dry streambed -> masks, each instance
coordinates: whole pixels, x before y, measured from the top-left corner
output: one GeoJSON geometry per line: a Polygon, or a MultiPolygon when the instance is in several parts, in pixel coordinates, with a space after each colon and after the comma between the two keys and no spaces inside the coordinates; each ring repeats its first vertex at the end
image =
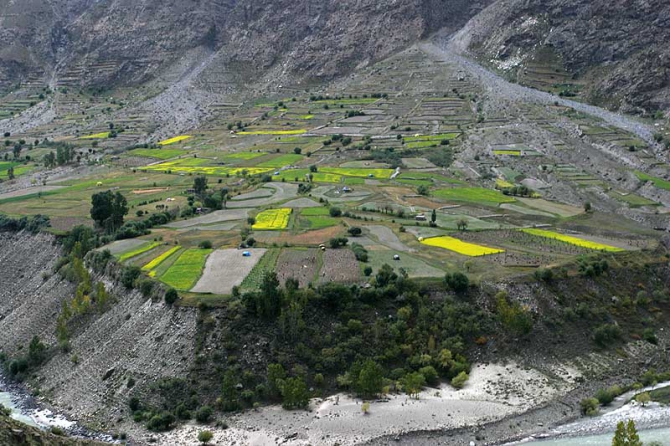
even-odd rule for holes
{"type": "MultiPolygon", "coordinates": [[[[520,413],[550,400],[571,389],[574,384],[574,375],[562,381],[554,381],[536,370],[522,368],[513,363],[506,365],[494,364],[474,366],[468,385],[459,392],[445,384],[438,389],[425,389],[418,400],[410,399],[405,394],[391,396],[387,399],[372,402],[369,414],[363,415],[361,408],[362,402],[346,395],[312,400],[309,411],[287,412],[276,406],[248,412],[229,418],[231,429],[225,430],[212,429],[216,444],[273,445],[281,444],[293,446],[314,445],[354,445],[379,437],[392,436],[411,431],[456,428],[499,420],[508,415],[520,413]]],[[[203,428],[190,425],[159,436],[159,444],[197,445],[197,432],[203,428]]]]}

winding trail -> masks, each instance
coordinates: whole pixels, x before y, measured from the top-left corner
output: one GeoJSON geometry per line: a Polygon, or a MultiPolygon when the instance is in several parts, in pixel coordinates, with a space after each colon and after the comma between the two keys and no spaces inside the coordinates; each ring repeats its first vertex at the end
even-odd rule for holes
{"type": "Polygon", "coordinates": [[[634,134],[651,145],[655,145],[652,130],[646,125],[626,116],[594,106],[566,99],[552,94],[509,82],[498,75],[463,55],[462,51],[452,37],[437,34],[432,40],[418,45],[420,50],[442,61],[455,64],[459,66],[475,78],[486,90],[492,96],[517,102],[536,103],[547,105],[552,105],[556,103],[599,118],[610,125],[634,134]]]}

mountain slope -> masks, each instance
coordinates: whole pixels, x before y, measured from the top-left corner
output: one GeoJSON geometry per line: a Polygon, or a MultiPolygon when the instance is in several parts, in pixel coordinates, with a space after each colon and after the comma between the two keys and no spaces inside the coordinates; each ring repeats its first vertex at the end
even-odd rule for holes
{"type": "Polygon", "coordinates": [[[583,96],[589,102],[629,112],[649,113],[670,108],[670,49],[666,44],[670,39],[670,3],[661,0],[530,0],[508,0],[496,2],[471,21],[457,36],[462,47],[466,48],[480,59],[497,67],[519,81],[539,88],[583,96]]]}
{"type": "Polygon", "coordinates": [[[109,82],[131,85],[166,75],[169,82],[170,67],[180,73],[179,66],[191,58],[202,59],[202,50],[218,52],[220,63],[215,65],[214,70],[234,69],[254,78],[271,71],[273,80],[283,76],[287,79],[326,79],[345,73],[359,64],[384,57],[443,26],[459,27],[489,1],[443,0],[400,0],[383,4],[372,0],[318,1],[309,0],[293,1],[174,0],[137,2],[130,0],[95,2],[83,0],[27,0],[19,3],[9,0],[0,0],[0,41],[4,49],[0,54],[0,86],[6,88],[14,83],[41,76],[52,69],[60,85],[107,86],[109,82]]]}

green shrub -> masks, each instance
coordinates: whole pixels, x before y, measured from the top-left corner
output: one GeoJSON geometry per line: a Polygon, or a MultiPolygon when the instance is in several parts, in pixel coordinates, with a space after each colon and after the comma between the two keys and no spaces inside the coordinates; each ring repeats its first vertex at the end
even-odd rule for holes
{"type": "Polygon", "coordinates": [[[171,305],[175,303],[179,298],[179,296],[176,290],[172,288],[170,288],[165,294],[165,302],[169,305],[171,305]]]}
{"type": "Polygon", "coordinates": [[[462,389],[469,378],[469,376],[466,372],[462,371],[457,376],[452,379],[451,384],[454,388],[458,389],[462,389]]]}
{"type": "Polygon", "coordinates": [[[611,345],[621,338],[622,333],[619,327],[615,325],[609,324],[605,324],[598,327],[594,330],[594,339],[597,344],[601,347],[607,347],[611,345]]]}
{"type": "Polygon", "coordinates": [[[133,288],[136,280],[141,274],[141,269],[136,266],[127,266],[123,268],[121,275],[121,282],[125,288],[129,289],[133,288]]]}
{"type": "Polygon", "coordinates": [[[580,401],[581,412],[583,415],[592,416],[596,415],[598,413],[599,403],[598,399],[594,398],[587,398],[580,401]]]}
{"type": "Polygon", "coordinates": [[[211,419],[213,412],[212,408],[208,406],[202,406],[196,413],[196,417],[195,415],[196,420],[200,423],[208,423],[211,419]]]}

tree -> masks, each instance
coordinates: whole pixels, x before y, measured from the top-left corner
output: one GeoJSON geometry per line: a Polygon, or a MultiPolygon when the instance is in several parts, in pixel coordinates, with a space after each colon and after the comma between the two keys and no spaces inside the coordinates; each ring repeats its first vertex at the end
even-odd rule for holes
{"type": "Polygon", "coordinates": [[[204,431],[200,431],[198,434],[197,440],[204,444],[210,443],[208,442],[211,441],[213,437],[213,433],[211,431],[205,430],[204,431]]]}
{"type": "Polygon", "coordinates": [[[643,446],[643,444],[639,437],[633,420],[629,420],[627,424],[622,421],[617,424],[617,428],[612,442],[612,446],[643,446]]]}
{"type": "Polygon", "coordinates": [[[331,207],[329,211],[330,216],[333,217],[339,217],[342,215],[342,211],[340,208],[336,207],[331,207]]]}
{"type": "Polygon", "coordinates": [[[381,392],[383,385],[383,370],[381,366],[371,359],[366,360],[361,369],[355,384],[357,392],[363,397],[373,397],[381,392]]]}
{"type": "Polygon", "coordinates": [[[237,385],[237,380],[235,374],[232,370],[227,370],[224,376],[222,390],[223,411],[234,411],[240,409],[239,400],[237,385]]]}
{"type": "Polygon", "coordinates": [[[281,388],[282,400],[282,407],[288,410],[305,408],[309,403],[309,392],[306,384],[302,378],[297,377],[295,378],[289,378],[284,381],[281,388]]]}
{"type": "Polygon", "coordinates": [[[432,211],[431,218],[431,222],[432,226],[435,226],[436,224],[437,216],[436,211],[434,208],[432,211]]]}
{"type": "Polygon", "coordinates": [[[651,400],[650,394],[647,392],[643,392],[645,393],[638,394],[635,398],[636,402],[640,403],[644,408],[651,400]]]}
{"type": "Polygon", "coordinates": [[[108,190],[108,191],[97,193],[92,196],[91,218],[101,227],[105,228],[110,233],[115,231],[123,225],[124,217],[128,212],[127,200],[119,191],[115,194],[108,190]]]}
{"type": "Polygon", "coordinates": [[[196,194],[196,195],[201,196],[204,194],[207,188],[207,180],[206,176],[202,175],[195,177],[194,182],[193,188],[196,194]]]}
{"type": "Polygon", "coordinates": [[[470,285],[469,278],[465,274],[458,272],[451,274],[447,273],[445,276],[445,283],[454,291],[458,293],[463,293],[467,291],[470,285]]]}
{"type": "Polygon", "coordinates": [[[362,233],[362,229],[359,227],[350,227],[347,232],[351,235],[351,236],[356,237],[360,236],[362,233]]]}
{"type": "Polygon", "coordinates": [[[171,305],[175,303],[179,298],[179,296],[176,290],[172,288],[170,288],[165,294],[165,302],[169,305],[171,305]]]}
{"type": "Polygon", "coordinates": [[[417,189],[417,193],[420,195],[427,196],[429,195],[429,187],[425,185],[420,185],[417,189]]]}
{"type": "Polygon", "coordinates": [[[8,179],[11,180],[15,178],[14,168],[13,167],[9,167],[8,172],[7,170],[8,175],[8,179]]]}
{"type": "Polygon", "coordinates": [[[468,225],[468,221],[464,219],[461,219],[457,221],[457,229],[460,231],[465,232],[467,229],[468,225]]]}
{"type": "Polygon", "coordinates": [[[589,212],[591,212],[592,208],[592,206],[590,202],[585,202],[584,205],[584,211],[588,213],[589,212]]]}
{"type": "Polygon", "coordinates": [[[299,147],[295,147],[294,149],[294,153],[298,155],[300,155],[302,151],[303,150],[299,147]]]}
{"type": "Polygon", "coordinates": [[[418,395],[421,390],[425,384],[425,377],[421,373],[417,372],[413,372],[406,375],[401,379],[401,384],[403,389],[410,397],[414,397],[418,399],[418,395]]]}
{"type": "Polygon", "coordinates": [[[276,398],[280,397],[281,393],[281,385],[286,377],[286,372],[281,364],[269,364],[267,370],[267,374],[268,388],[269,394],[272,398],[276,398]]]}
{"type": "Polygon", "coordinates": [[[43,361],[46,350],[46,345],[42,342],[38,336],[34,336],[31,341],[29,345],[29,349],[28,358],[31,363],[35,365],[39,364],[43,361]]]}
{"type": "Polygon", "coordinates": [[[317,166],[313,165],[312,164],[309,168],[309,171],[312,173],[316,173],[318,170],[317,166]]]}

